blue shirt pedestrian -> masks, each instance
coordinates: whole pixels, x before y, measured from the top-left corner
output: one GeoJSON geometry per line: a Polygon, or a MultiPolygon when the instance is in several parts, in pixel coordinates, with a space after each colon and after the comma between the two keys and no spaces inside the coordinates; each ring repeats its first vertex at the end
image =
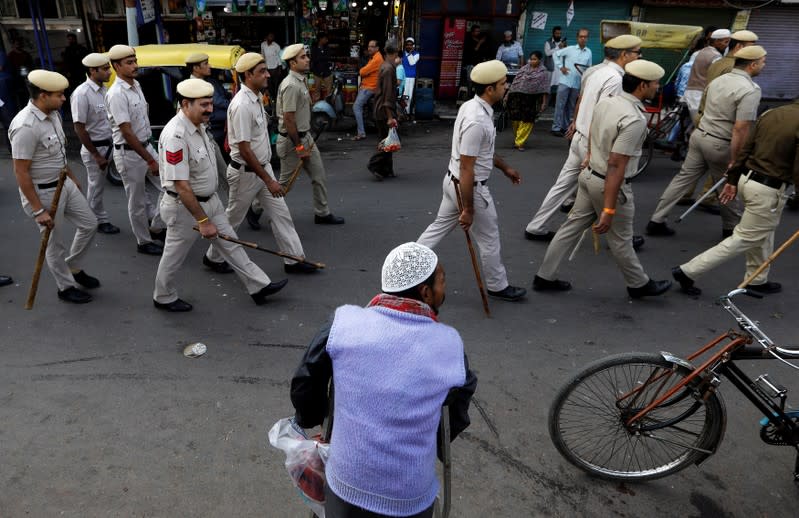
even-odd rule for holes
{"type": "Polygon", "coordinates": [[[577,69],[575,65],[583,65],[584,69],[592,66],[592,52],[588,47],[580,48],[579,45],[572,45],[556,51],[554,55],[555,67],[560,68],[565,67],[569,70],[567,74],[562,73],[560,77],[559,84],[564,85],[570,88],[579,90],[581,81],[581,74],[577,69]]]}

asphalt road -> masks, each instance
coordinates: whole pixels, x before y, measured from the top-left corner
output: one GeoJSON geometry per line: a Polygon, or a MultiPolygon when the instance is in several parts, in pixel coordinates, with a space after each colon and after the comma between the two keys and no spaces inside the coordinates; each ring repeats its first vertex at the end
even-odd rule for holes
{"type": "MultiPolygon", "coordinates": [[[[44,270],[34,311],[23,309],[40,238],[34,224],[22,213],[8,155],[0,156],[0,273],[13,275],[16,285],[0,288],[0,516],[253,516],[290,517],[307,515],[284,470],[282,453],[269,447],[265,433],[275,421],[292,413],[287,384],[307,342],[336,306],[345,303],[365,304],[378,290],[381,261],[393,246],[416,238],[436,214],[450,145],[450,127],[444,123],[418,124],[407,131],[396,159],[397,179],[378,183],[364,168],[376,139],[351,143],[343,133],[327,133],[319,143],[328,171],[331,208],[348,223],[335,228],[314,225],[308,177],[302,177],[287,200],[309,259],[328,264],[326,271],[310,276],[292,276],[287,287],[262,308],[254,305],[234,275],[215,275],[200,265],[204,244],[198,240],[180,275],[181,297],[195,305],[189,314],[167,314],[154,309],[151,302],[157,258],[137,254],[126,215],[123,189],[108,185],[105,200],[121,235],[97,235],[85,269],[103,282],[90,305],[70,305],[58,301],[52,277],[44,270]],[[184,345],[201,340],[209,351],[201,359],[187,359],[180,353],[184,345]]],[[[440,317],[460,331],[479,381],[470,428],[453,445],[453,517],[516,516],[794,516],[798,490],[792,479],[793,451],[760,443],[757,412],[727,382],[720,387],[728,408],[727,433],[718,453],[699,467],[644,485],[609,483],[589,478],[558,456],[547,434],[547,413],[552,396],[574,370],[594,359],[616,352],[665,350],[685,355],[733,322],[713,301],[741,281],[744,259],[733,260],[700,281],[704,294],[695,300],[673,290],[659,299],[629,300],[619,272],[605,248],[596,257],[588,244],[560,272],[575,288],[566,294],[530,294],[522,304],[491,300],[492,318],[484,318],[462,234],[456,230],[437,249],[447,272],[448,296],[440,317]]],[[[523,173],[523,185],[514,186],[496,172],[490,183],[499,214],[503,252],[511,283],[528,287],[545,251],[545,245],[524,240],[521,233],[558,172],[568,150],[565,142],[538,128],[526,153],[512,151],[510,131],[499,134],[496,149],[523,173]]],[[[669,269],[718,242],[720,218],[700,211],[678,227],[676,238],[649,238],[639,257],[653,278],[669,278],[669,269]]],[[[783,294],[740,301],[778,342],[795,345],[799,256],[795,247],[778,260],[770,279],[784,283],[783,294]]],[[[642,230],[659,194],[678,165],[660,156],[635,184],[638,230],[642,230]]],[[[799,386],[795,371],[770,361],[749,367],[753,375],[767,372],[794,392],[799,386]]],[[[279,260],[252,250],[250,255],[274,280],[285,277],[279,260]]],[[[786,212],[776,238],[781,243],[799,226],[799,213],[786,212]]],[[[270,231],[253,231],[243,225],[240,237],[273,247],[270,231]]],[[[84,176],[77,159],[73,169],[84,176]]]]}

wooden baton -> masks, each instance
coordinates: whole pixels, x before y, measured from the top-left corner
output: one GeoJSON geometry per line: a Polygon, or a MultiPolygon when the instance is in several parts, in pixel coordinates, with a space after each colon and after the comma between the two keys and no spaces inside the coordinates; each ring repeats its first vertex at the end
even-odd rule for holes
{"type": "MultiPolygon", "coordinates": [[[[480,293],[485,314],[490,317],[490,308],[489,310],[487,295],[482,281],[481,272],[479,267],[469,231],[464,229],[468,248],[476,280],[480,293]]],[[[453,181],[452,183],[454,187],[459,211],[463,213],[463,204],[461,196],[461,192],[457,181],[453,181]]]]}
{"type": "MultiPolygon", "coordinates": [[[[298,164],[292,172],[288,179],[284,188],[284,196],[289,193],[293,186],[303,166],[304,158],[300,158],[298,164]]],[[[307,150],[310,153],[316,145],[316,141],[314,140],[307,150]]]]}
{"type": "Polygon", "coordinates": [[[758,267],[758,269],[738,286],[739,289],[744,288],[774,261],[779,255],[799,238],[799,230],[798,230],[775,251],[769,256],[767,260],[758,267]]]}
{"type": "MultiPolygon", "coordinates": [[[[309,261],[301,257],[265,248],[260,246],[256,243],[252,242],[244,241],[222,233],[218,233],[217,236],[222,239],[231,242],[250,248],[256,249],[267,253],[313,266],[319,269],[324,269],[325,265],[324,263],[309,261]]],[[[199,233],[199,228],[195,226],[192,228],[199,233]]]]}

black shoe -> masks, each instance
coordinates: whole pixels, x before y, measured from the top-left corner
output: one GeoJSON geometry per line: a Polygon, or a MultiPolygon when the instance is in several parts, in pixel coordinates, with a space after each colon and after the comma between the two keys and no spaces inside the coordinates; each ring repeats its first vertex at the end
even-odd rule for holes
{"type": "Polygon", "coordinates": [[[558,280],[548,280],[536,275],[533,280],[532,287],[535,291],[566,291],[571,290],[572,286],[568,281],[558,280]]]}
{"type": "Polygon", "coordinates": [[[150,230],[149,232],[152,239],[157,240],[158,240],[165,243],[166,239],[167,230],[165,228],[158,231],[156,231],[150,230]]]}
{"type": "Polygon", "coordinates": [[[259,221],[260,215],[254,212],[251,207],[249,207],[246,215],[246,219],[251,229],[256,230],[261,230],[261,225],[259,221]]]}
{"type": "Polygon", "coordinates": [[[204,254],[202,262],[208,268],[217,273],[222,274],[233,273],[234,271],[227,261],[217,262],[211,260],[204,254]]]}
{"type": "Polygon", "coordinates": [[[90,289],[94,289],[100,286],[100,282],[97,278],[87,275],[84,270],[72,274],[75,281],[85,288],[90,289]]]}
{"type": "Polygon", "coordinates": [[[701,294],[701,289],[694,286],[694,281],[685,274],[679,266],[675,266],[671,271],[673,277],[680,285],[680,291],[691,296],[697,296],[701,294]]]}
{"type": "Polygon", "coordinates": [[[311,264],[298,262],[293,264],[284,264],[284,270],[286,273],[295,274],[299,273],[304,274],[316,273],[319,269],[311,264]]]}
{"type": "Polygon", "coordinates": [[[344,218],[335,216],[331,213],[325,216],[321,216],[315,215],[314,220],[315,224],[320,224],[335,225],[344,224],[345,221],[344,218]]]}
{"type": "Polygon", "coordinates": [[[634,235],[632,239],[632,243],[633,247],[636,252],[640,250],[640,249],[645,243],[645,238],[642,236],[638,235],[634,235]]]}
{"type": "Polygon", "coordinates": [[[562,213],[566,213],[567,214],[570,212],[574,205],[574,201],[568,201],[561,204],[561,205],[559,209],[562,213]]]}
{"type": "Polygon", "coordinates": [[[376,171],[370,170],[369,170],[372,175],[374,176],[377,181],[382,182],[382,181],[384,178],[384,176],[376,171]]]}
{"type": "Polygon", "coordinates": [[[154,306],[158,309],[170,312],[187,312],[193,309],[192,305],[178,298],[174,301],[169,303],[160,303],[154,300],[153,301],[154,306]]]}
{"type": "Polygon", "coordinates": [[[64,301],[79,304],[91,302],[92,298],[88,293],[74,287],[70,287],[66,289],[58,291],[58,298],[64,301]]]}
{"type": "Polygon", "coordinates": [[[671,228],[664,222],[658,223],[653,221],[649,221],[646,228],[646,234],[652,236],[671,236],[675,234],[675,231],[671,228]]]}
{"type": "Polygon", "coordinates": [[[137,245],[137,251],[142,254],[160,256],[163,252],[163,248],[162,246],[152,242],[137,245]]]}
{"type": "Polygon", "coordinates": [[[550,231],[545,234],[538,234],[529,232],[525,230],[524,236],[527,240],[536,241],[543,241],[547,242],[552,241],[556,233],[552,231],[550,231]]]}
{"type": "Polygon", "coordinates": [[[733,235],[733,233],[734,229],[722,229],[722,239],[725,239],[733,235]]]}
{"type": "Polygon", "coordinates": [[[522,299],[526,294],[526,289],[512,286],[509,284],[506,288],[500,291],[494,291],[488,290],[488,295],[502,300],[509,301],[517,301],[522,299]]]}
{"type": "Polygon", "coordinates": [[[120,232],[120,228],[108,222],[98,224],[97,231],[104,234],[116,234],[120,232]]]}
{"type": "Polygon", "coordinates": [[[9,285],[13,283],[13,279],[11,277],[3,275],[0,275],[0,286],[4,286],[9,285]]]}
{"type": "Polygon", "coordinates": [[[630,297],[635,298],[639,298],[647,296],[655,296],[660,295],[668,291],[672,284],[672,282],[668,280],[655,281],[650,279],[645,285],[637,288],[633,288],[627,287],[627,290],[630,297]]]}
{"type": "Polygon", "coordinates": [[[754,291],[761,294],[773,294],[778,293],[782,291],[782,287],[780,283],[776,282],[769,282],[764,283],[755,285],[749,284],[746,287],[746,289],[754,291]]]}
{"type": "Polygon", "coordinates": [[[267,302],[266,297],[273,294],[278,292],[287,284],[288,280],[286,279],[276,282],[272,282],[268,285],[263,288],[259,291],[251,295],[252,298],[257,305],[262,305],[267,302]]]}

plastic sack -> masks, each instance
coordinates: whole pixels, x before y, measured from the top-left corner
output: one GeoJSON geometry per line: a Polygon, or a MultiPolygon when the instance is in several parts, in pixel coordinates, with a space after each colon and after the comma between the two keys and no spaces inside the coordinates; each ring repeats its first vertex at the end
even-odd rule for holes
{"type": "Polygon", "coordinates": [[[401,149],[401,144],[396,128],[393,127],[389,129],[388,136],[379,143],[378,148],[380,151],[387,152],[395,152],[401,149]]]}
{"type": "Polygon", "coordinates": [[[324,518],[324,490],[326,482],[325,475],[325,466],[329,453],[329,444],[312,439],[307,438],[292,426],[292,418],[283,418],[274,424],[268,434],[270,444],[286,454],[285,466],[293,483],[298,489],[304,501],[319,518],[324,518]]]}

